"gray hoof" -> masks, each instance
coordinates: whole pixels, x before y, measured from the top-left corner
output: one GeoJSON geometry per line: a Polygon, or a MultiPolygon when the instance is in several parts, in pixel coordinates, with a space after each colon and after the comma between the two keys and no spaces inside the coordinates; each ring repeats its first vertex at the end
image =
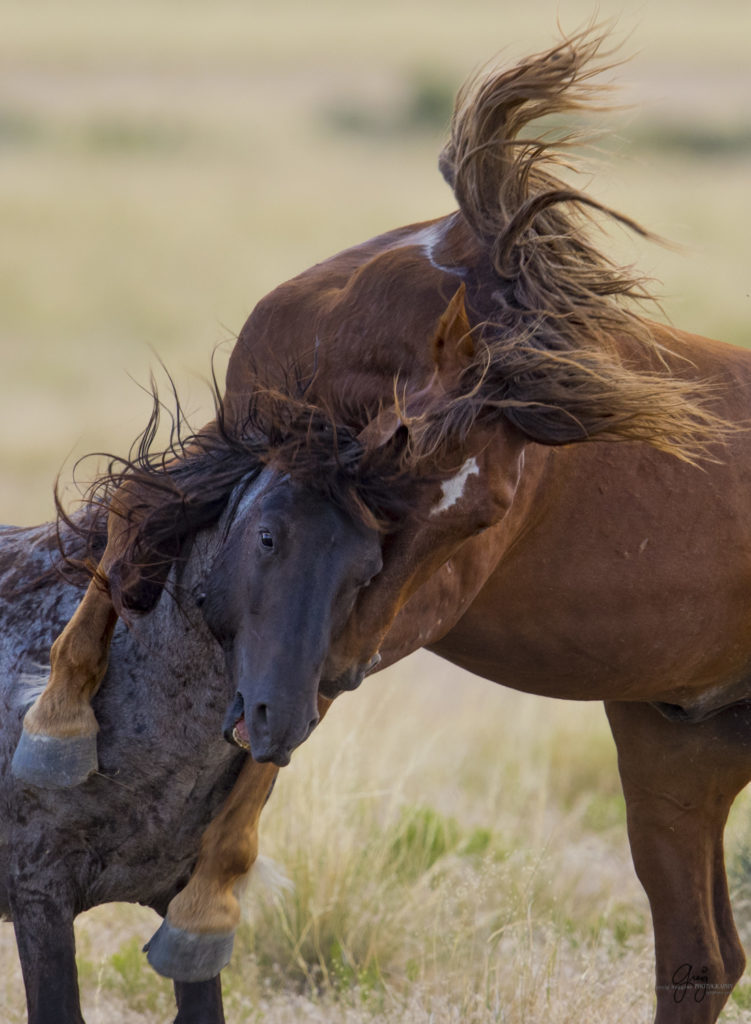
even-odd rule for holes
{"type": "Polygon", "coordinates": [[[156,972],[165,977],[182,982],[195,982],[206,981],[216,977],[230,961],[234,939],[234,933],[197,934],[173,927],[165,919],[160,927],[144,948],[149,963],[156,972]]]}
{"type": "Polygon", "coordinates": [[[60,738],[43,734],[29,733],[23,729],[11,763],[11,774],[17,779],[40,788],[51,789],[65,789],[81,785],[98,767],[96,734],[79,737],[60,738]]]}

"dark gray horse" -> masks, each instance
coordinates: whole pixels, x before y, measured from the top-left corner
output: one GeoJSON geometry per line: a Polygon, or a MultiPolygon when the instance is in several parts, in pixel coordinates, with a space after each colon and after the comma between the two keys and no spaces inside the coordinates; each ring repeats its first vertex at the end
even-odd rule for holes
{"type": "MultiPolygon", "coordinates": [[[[0,527],[0,915],[13,919],[25,983],[30,1024],[81,1024],[73,929],[74,916],[90,907],[112,901],[138,902],[164,915],[169,901],[186,882],[196,860],[201,833],[230,790],[247,755],[222,739],[223,719],[234,692],[219,645],[210,636],[195,603],[203,581],[222,545],[225,520],[195,538],[188,558],[172,575],[166,592],[153,614],[137,619],[129,630],[120,624],[114,637],[107,684],[96,699],[100,770],[82,786],[63,793],[24,785],[13,779],[8,767],[20,733],[22,715],[45,681],[51,644],[80,601],[80,591],[51,570],[59,559],[54,525],[26,528],[0,527]]],[[[179,1024],[221,1024],[224,1020],[219,976],[204,982],[175,983],[179,1024]]],[[[235,517],[242,515],[243,501],[235,509],[235,517]]]]}

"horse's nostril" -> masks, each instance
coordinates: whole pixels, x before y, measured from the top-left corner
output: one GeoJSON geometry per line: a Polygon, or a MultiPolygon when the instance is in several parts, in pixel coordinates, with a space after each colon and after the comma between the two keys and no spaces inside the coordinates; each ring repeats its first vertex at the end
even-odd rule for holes
{"type": "Polygon", "coordinates": [[[268,725],[268,706],[263,703],[258,703],[254,709],[254,717],[257,725],[264,728],[268,725]]]}
{"type": "Polygon", "coordinates": [[[306,739],[311,734],[313,730],[319,722],[319,716],[317,715],[311,719],[308,725],[305,737],[306,739]]]}

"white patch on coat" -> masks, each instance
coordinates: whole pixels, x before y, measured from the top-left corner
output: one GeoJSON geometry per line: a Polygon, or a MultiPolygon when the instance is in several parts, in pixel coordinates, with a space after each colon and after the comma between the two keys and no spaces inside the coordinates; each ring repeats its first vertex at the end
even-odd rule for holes
{"type": "Polygon", "coordinates": [[[441,483],[442,497],[440,501],[430,512],[431,516],[441,513],[451,508],[460,501],[463,496],[468,478],[473,475],[479,475],[480,471],[475,457],[471,457],[465,461],[458,473],[453,477],[441,483]]]}
{"type": "Polygon", "coordinates": [[[464,268],[458,267],[446,267],[434,258],[435,249],[444,241],[445,235],[454,218],[448,221],[442,220],[418,230],[406,236],[403,241],[403,247],[419,246],[433,267],[440,270],[461,276],[464,272],[464,268]]]}

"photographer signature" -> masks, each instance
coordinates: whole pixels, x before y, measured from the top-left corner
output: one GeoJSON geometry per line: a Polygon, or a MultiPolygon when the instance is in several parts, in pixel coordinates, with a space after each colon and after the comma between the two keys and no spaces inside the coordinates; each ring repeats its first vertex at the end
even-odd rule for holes
{"type": "Polygon", "coordinates": [[[692,965],[687,963],[677,968],[672,975],[671,986],[673,993],[673,998],[676,1003],[681,1003],[690,989],[693,993],[694,1001],[698,1003],[705,998],[709,984],[708,971],[707,967],[702,967],[700,971],[695,973],[692,965]]]}
{"type": "Polygon", "coordinates": [[[708,975],[708,969],[705,965],[698,972],[694,972],[694,967],[689,963],[684,963],[673,972],[670,985],[657,986],[657,990],[668,989],[672,992],[674,1002],[681,1004],[690,990],[693,994],[693,998],[696,1003],[702,1002],[708,993],[720,991],[728,992],[733,988],[733,984],[721,983],[710,983],[708,975]]]}

